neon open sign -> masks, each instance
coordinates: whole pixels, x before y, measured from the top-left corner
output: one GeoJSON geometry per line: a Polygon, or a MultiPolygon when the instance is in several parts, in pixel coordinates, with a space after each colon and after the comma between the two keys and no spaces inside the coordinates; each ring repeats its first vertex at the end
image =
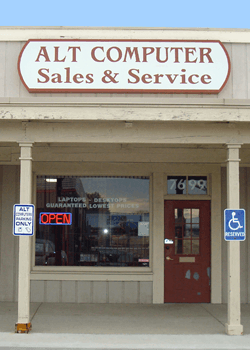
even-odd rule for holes
{"type": "Polygon", "coordinates": [[[41,212],[39,218],[39,224],[42,225],[71,225],[72,223],[72,214],[70,213],[60,213],[62,212],[57,213],[45,212],[41,212]]]}

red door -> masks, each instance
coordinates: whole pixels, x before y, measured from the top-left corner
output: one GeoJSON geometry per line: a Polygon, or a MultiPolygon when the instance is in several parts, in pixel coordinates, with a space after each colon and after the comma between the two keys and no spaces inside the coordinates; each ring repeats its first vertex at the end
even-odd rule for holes
{"type": "Polygon", "coordinates": [[[210,302],[210,201],[200,201],[196,200],[192,201],[169,201],[165,201],[165,228],[164,255],[165,262],[164,303],[174,302],[172,303],[206,303],[210,302]]]}

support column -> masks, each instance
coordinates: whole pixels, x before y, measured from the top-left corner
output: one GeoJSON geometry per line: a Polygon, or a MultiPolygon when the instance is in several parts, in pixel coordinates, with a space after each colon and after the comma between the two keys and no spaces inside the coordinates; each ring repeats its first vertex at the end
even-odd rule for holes
{"type": "MultiPolygon", "coordinates": [[[[19,258],[18,281],[18,321],[16,324],[16,333],[28,333],[31,328],[30,315],[30,268],[31,236],[19,236],[19,258]]],[[[20,204],[32,204],[32,142],[21,142],[19,144],[21,153],[20,160],[20,204]]]]}
{"type": "Polygon", "coordinates": [[[163,191],[164,185],[164,173],[153,173],[153,236],[153,240],[152,244],[153,258],[153,303],[158,304],[164,303],[164,195],[163,191]]]}
{"type": "MultiPolygon", "coordinates": [[[[228,269],[227,274],[228,300],[228,321],[226,324],[226,333],[230,335],[243,335],[243,327],[241,324],[241,315],[240,292],[240,242],[235,241],[227,242],[227,265],[228,269]]],[[[228,144],[227,147],[228,151],[227,162],[227,209],[239,209],[240,205],[239,190],[239,161],[240,163],[239,154],[240,144],[228,144]]]]}

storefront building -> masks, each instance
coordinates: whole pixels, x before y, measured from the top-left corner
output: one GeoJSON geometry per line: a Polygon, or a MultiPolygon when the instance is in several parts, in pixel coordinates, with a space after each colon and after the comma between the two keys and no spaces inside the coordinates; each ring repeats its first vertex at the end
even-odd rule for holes
{"type": "Polygon", "coordinates": [[[29,302],[122,303],[228,303],[228,323],[226,329],[227,334],[242,334],[243,330],[240,319],[240,303],[250,303],[250,239],[241,242],[224,242],[223,212],[225,208],[244,208],[246,212],[246,225],[248,230],[250,203],[250,86],[250,30],[232,30],[92,28],[23,28],[1,27],[0,32],[0,239],[0,301],[18,301],[18,330],[30,328],[29,302]],[[29,236],[29,227],[24,225],[27,236],[16,237],[12,234],[13,204],[35,204],[35,236],[29,236]]]}

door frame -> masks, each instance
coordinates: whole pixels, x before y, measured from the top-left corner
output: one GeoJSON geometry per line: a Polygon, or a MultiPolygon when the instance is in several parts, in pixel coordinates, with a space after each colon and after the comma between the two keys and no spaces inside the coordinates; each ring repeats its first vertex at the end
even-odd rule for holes
{"type": "Polygon", "coordinates": [[[153,288],[153,304],[164,304],[164,260],[163,256],[164,252],[164,200],[182,200],[186,199],[190,200],[195,199],[211,201],[211,303],[216,304],[222,303],[222,294],[226,300],[226,291],[223,292],[223,284],[225,287],[226,278],[223,272],[222,256],[226,255],[225,246],[223,245],[222,218],[222,208],[225,204],[224,193],[226,193],[226,170],[221,164],[195,163],[190,164],[180,163],[166,163],[159,165],[155,165],[152,175],[152,199],[151,203],[152,239],[151,252],[152,256],[151,260],[153,288]],[[167,176],[188,174],[197,176],[202,175],[208,176],[209,182],[209,192],[207,196],[183,195],[169,195],[167,191],[167,176]]]}
{"type": "MultiPolygon", "coordinates": [[[[164,200],[164,238],[172,239],[174,244],[164,244],[164,302],[180,303],[184,302],[196,303],[211,302],[211,219],[211,200],[202,200],[198,199],[168,199],[164,200]],[[182,210],[187,209],[200,209],[199,217],[202,221],[204,234],[199,234],[199,241],[200,253],[198,254],[190,253],[189,255],[177,253],[175,248],[176,242],[175,229],[173,232],[172,229],[177,226],[174,211],[175,207],[182,210]],[[195,282],[192,277],[187,279],[183,279],[183,283],[180,283],[178,278],[175,278],[177,272],[184,277],[186,269],[189,269],[186,271],[199,271],[199,274],[195,272],[202,280],[195,282]],[[191,293],[184,293],[184,289],[181,289],[184,283],[191,293]],[[192,286],[196,286],[200,300],[192,286]],[[177,283],[177,289],[172,289],[173,283],[177,283]],[[166,233],[167,228],[172,230],[170,235],[166,233]],[[168,286],[170,287],[168,297],[166,291],[168,286]],[[202,285],[205,284],[207,285],[203,290],[202,285]],[[202,253],[204,256],[205,260],[202,260],[202,253]],[[168,278],[171,283],[167,284],[168,278]],[[170,209],[169,213],[166,212],[170,209]],[[180,204],[178,208],[178,203],[180,204]]],[[[186,238],[188,243],[188,241],[192,242],[192,239],[186,238]]]]}

